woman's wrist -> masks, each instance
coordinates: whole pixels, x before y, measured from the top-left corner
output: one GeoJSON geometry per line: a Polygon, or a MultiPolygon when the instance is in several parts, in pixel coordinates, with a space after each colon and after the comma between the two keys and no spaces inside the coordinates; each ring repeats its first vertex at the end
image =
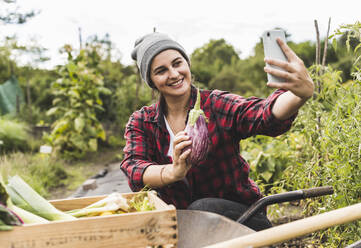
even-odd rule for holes
{"type": "Polygon", "coordinates": [[[172,169],[172,165],[170,164],[169,164],[162,166],[162,168],[160,170],[160,181],[163,187],[164,186],[170,184],[178,180],[176,179],[175,179],[171,170],[172,169]]]}
{"type": "Polygon", "coordinates": [[[166,164],[164,167],[163,165],[160,171],[160,179],[162,186],[163,186],[167,185],[166,181],[162,178],[164,177],[163,174],[166,167],[166,164]]]}
{"type": "Polygon", "coordinates": [[[182,180],[183,177],[180,177],[174,174],[173,167],[175,165],[171,164],[166,164],[168,165],[165,165],[161,168],[159,176],[161,184],[163,185],[167,185],[172,183],[178,181],[182,180]]]}

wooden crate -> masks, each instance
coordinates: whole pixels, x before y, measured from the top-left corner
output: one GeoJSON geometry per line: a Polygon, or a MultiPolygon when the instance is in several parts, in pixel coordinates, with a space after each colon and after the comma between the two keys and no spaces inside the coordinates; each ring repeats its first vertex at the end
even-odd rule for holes
{"type": "MultiPolygon", "coordinates": [[[[13,231],[0,232],[0,248],[115,248],[142,247],[161,245],[165,245],[168,247],[176,247],[178,233],[177,229],[176,208],[172,205],[168,205],[158,198],[154,192],[147,192],[151,204],[154,204],[156,210],[151,211],[102,216],[81,218],[69,221],[55,221],[45,224],[26,224],[22,226],[14,227],[13,231]]],[[[95,197],[89,197],[59,200],[50,201],[55,207],[63,211],[82,208],[105,197],[106,196],[99,196],[95,197]]],[[[127,193],[122,195],[128,199],[135,195],[141,193],[127,193]]]]}

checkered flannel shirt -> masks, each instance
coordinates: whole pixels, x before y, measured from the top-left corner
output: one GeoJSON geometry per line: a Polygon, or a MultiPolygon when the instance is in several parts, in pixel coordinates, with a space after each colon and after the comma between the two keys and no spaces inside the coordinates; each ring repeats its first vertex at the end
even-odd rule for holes
{"type": "MultiPolygon", "coordinates": [[[[254,97],[246,98],[226,92],[217,90],[200,90],[201,98],[201,107],[209,121],[208,126],[209,136],[211,140],[211,147],[206,159],[190,169],[187,174],[185,180],[175,182],[161,188],[156,189],[161,199],[179,209],[186,208],[189,204],[198,199],[208,197],[214,197],[223,198],[249,205],[263,196],[254,181],[249,178],[249,165],[240,155],[239,140],[258,134],[273,136],[277,136],[287,131],[290,127],[296,115],[286,120],[281,121],[275,118],[271,111],[272,106],[278,96],[282,94],[285,90],[277,90],[267,98],[263,99],[254,97]]],[[[134,191],[140,191],[144,186],[142,177],[146,168],[151,165],[162,165],[172,163],[172,158],[167,155],[170,137],[165,124],[159,102],[150,106],[146,106],[132,114],[126,127],[125,134],[126,144],[124,148],[124,159],[119,166],[128,178],[130,188],[134,191]]],[[[190,106],[194,106],[196,99],[196,88],[192,86],[191,93],[190,106]]]]}

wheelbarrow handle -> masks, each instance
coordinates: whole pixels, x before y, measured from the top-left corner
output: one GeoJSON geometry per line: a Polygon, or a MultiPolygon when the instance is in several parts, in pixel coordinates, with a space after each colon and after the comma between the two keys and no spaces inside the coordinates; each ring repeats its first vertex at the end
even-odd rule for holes
{"type": "Polygon", "coordinates": [[[293,191],[277,194],[272,195],[264,197],[252,204],[248,210],[241,215],[237,221],[242,224],[259,211],[260,209],[272,204],[292,201],[320,196],[333,194],[334,191],[332,186],[324,186],[322,187],[318,187],[293,191]]]}
{"type": "MultiPolygon", "coordinates": [[[[203,248],[225,248],[223,247],[232,248],[255,247],[263,247],[275,244],[311,233],[323,229],[361,219],[361,202],[353,205],[320,214],[277,226],[257,232],[232,239],[208,246],[203,248]]],[[[355,248],[360,246],[351,246],[355,248]]]]}
{"type": "Polygon", "coordinates": [[[326,195],[330,195],[334,193],[333,187],[331,186],[325,186],[321,187],[317,187],[308,189],[304,189],[302,190],[304,195],[304,199],[307,198],[311,198],[326,195]]]}

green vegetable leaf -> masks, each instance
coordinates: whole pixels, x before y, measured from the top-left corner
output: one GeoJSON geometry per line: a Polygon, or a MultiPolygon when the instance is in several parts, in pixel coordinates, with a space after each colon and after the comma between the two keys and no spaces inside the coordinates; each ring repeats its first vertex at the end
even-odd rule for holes
{"type": "Polygon", "coordinates": [[[85,123],[84,119],[81,117],[77,117],[79,118],[76,118],[74,122],[75,128],[76,131],[80,133],[81,131],[82,133],[85,123]]]}

